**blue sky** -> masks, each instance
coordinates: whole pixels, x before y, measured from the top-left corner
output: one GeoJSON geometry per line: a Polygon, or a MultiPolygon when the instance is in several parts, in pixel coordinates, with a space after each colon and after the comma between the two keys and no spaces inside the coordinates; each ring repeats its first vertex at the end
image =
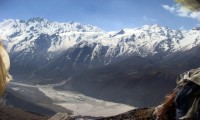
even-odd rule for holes
{"type": "Polygon", "coordinates": [[[187,11],[181,10],[180,6],[177,6],[173,0],[0,0],[0,21],[11,18],[12,19],[19,19],[26,20],[30,18],[37,17],[42,17],[51,21],[66,22],[72,21],[79,22],[83,24],[89,24],[94,25],[108,31],[113,30],[119,30],[123,28],[127,28],[139,27],[147,24],[151,25],[152,24],[158,24],[163,26],[167,26],[174,29],[184,28],[185,29],[190,29],[198,25],[200,20],[199,18],[200,14],[198,13],[193,14],[193,13],[187,11]]]}

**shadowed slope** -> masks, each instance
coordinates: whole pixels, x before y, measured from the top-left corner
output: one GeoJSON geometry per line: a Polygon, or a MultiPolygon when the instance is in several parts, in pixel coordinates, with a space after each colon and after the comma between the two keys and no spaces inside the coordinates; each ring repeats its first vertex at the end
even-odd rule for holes
{"type": "Polygon", "coordinates": [[[200,65],[199,60],[200,62],[200,47],[196,47],[188,51],[180,52],[169,55],[162,57],[158,55],[146,57],[147,58],[138,57],[136,56],[118,63],[95,69],[91,69],[84,72],[76,76],[71,80],[71,84],[74,89],[89,96],[100,99],[122,103],[129,104],[138,107],[153,106],[157,105],[163,100],[164,96],[175,88],[176,80],[180,74],[191,69],[199,67],[200,65]]]}

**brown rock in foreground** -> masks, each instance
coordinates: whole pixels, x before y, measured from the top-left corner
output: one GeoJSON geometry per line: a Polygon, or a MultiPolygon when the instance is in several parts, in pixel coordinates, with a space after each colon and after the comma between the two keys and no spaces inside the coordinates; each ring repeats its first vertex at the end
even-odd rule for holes
{"type": "Polygon", "coordinates": [[[50,120],[154,120],[153,116],[152,115],[152,114],[154,110],[154,108],[141,108],[143,109],[138,109],[132,110],[128,112],[120,114],[115,116],[107,117],[97,118],[82,116],[70,116],[66,114],[57,114],[53,116],[50,120]]]}
{"type": "Polygon", "coordinates": [[[57,114],[53,116],[48,120],[70,120],[74,118],[70,117],[67,113],[57,113],[57,114]]]}
{"type": "Polygon", "coordinates": [[[147,108],[132,110],[128,112],[118,115],[110,117],[101,118],[97,118],[82,116],[71,116],[67,114],[63,113],[58,113],[55,115],[51,117],[49,117],[41,115],[34,113],[26,112],[22,110],[14,108],[6,107],[4,107],[0,106],[0,120],[153,120],[153,118],[152,114],[154,109],[152,108],[147,108]]]}
{"type": "Polygon", "coordinates": [[[154,119],[152,114],[154,110],[153,108],[141,108],[143,109],[138,109],[132,110],[128,112],[118,115],[112,117],[102,118],[99,120],[152,120],[154,119]]]}
{"type": "Polygon", "coordinates": [[[46,116],[41,115],[34,113],[26,112],[19,109],[13,108],[8,107],[0,106],[0,120],[46,120],[49,118],[46,116]]]}
{"type": "MultiPolygon", "coordinates": [[[[76,116],[70,115],[66,113],[58,113],[51,117],[45,116],[39,114],[27,112],[19,109],[6,107],[1,107],[0,105],[0,120],[155,120],[152,113],[154,112],[154,108],[146,108],[136,109],[120,114],[115,116],[105,117],[100,117],[98,118],[86,116],[76,116]]],[[[169,116],[166,114],[168,117],[164,119],[167,120],[174,120],[174,118],[169,116]]]]}

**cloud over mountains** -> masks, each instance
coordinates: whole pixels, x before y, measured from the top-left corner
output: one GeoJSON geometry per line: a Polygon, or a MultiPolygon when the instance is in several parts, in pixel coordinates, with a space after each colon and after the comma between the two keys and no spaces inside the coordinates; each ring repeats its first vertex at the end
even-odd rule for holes
{"type": "Polygon", "coordinates": [[[200,21],[200,11],[193,11],[193,12],[186,8],[179,5],[170,6],[168,5],[162,5],[163,8],[173,14],[177,16],[182,17],[190,18],[200,21]]]}

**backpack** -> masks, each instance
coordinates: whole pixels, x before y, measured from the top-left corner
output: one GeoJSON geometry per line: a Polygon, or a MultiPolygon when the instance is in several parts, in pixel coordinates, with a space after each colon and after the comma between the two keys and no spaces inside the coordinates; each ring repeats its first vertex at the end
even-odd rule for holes
{"type": "Polygon", "coordinates": [[[174,100],[176,111],[176,118],[177,120],[182,119],[187,119],[200,120],[200,108],[199,104],[200,94],[200,86],[193,82],[190,81],[183,86],[179,88],[178,88],[176,96],[174,100]]]}

